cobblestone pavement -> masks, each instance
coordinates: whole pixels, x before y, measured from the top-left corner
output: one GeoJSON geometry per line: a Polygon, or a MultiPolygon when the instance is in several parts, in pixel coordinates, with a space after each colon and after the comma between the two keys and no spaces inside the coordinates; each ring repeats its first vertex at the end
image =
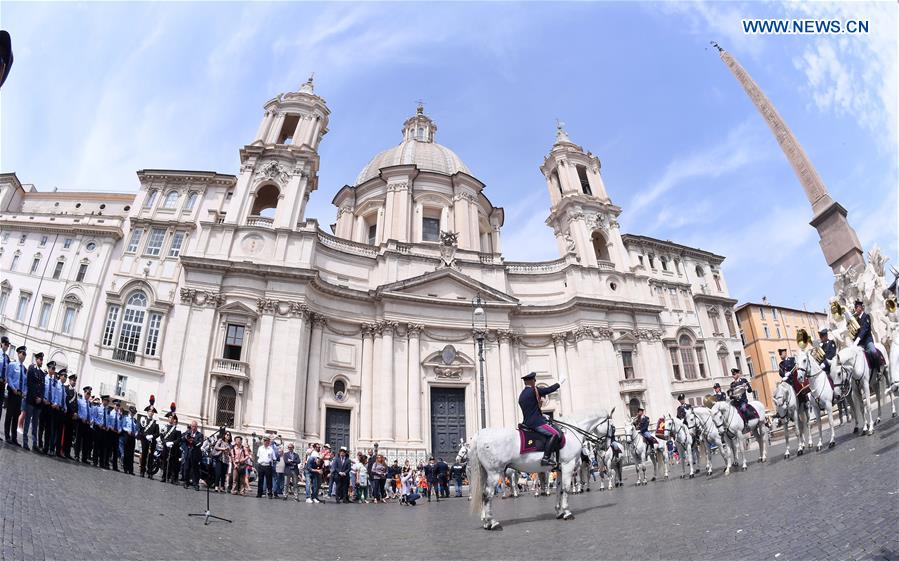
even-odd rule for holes
{"type": "Polygon", "coordinates": [[[747,472],[651,483],[645,487],[634,487],[633,470],[626,470],[625,488],[609,492],[592,492],[571,497],[576,520],[565,522],[554,520],[551,498],[526,497],[496,501],[496,512],[504,527],[499,533],[482,531],[466,499],[451,499],[410,508],[393,505],[318,505],[212,494],[213,514],[234,519],[234,524],[212,522],[208,527],[185,513],[205,510],[205,494],[125,475],[41,457],[0,444],[0,492],[2,496],[2,559],[140,559],[336,559],[712,559],[719,561],[735,559],[816,560],[899,559],[899,418],[883,423],[873,437],[855,437],[840,427],[836,449],[784,461],[782,445],[774,448],[769,466],[753,463],[747,472]]]}

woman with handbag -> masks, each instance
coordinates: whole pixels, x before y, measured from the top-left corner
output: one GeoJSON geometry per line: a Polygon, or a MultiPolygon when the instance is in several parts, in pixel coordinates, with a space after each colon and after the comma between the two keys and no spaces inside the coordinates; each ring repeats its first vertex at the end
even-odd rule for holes
{"type": "Polygon", "coordinates": [[[246,495],[246,491],[249,486],[247,471],[247,465],[249,458],[249,454],[242,441],[242,437],[238,436],[235,439],[235,444],[231,451],[231,465],[233,469],[232,480],[232,494],[237,494],[246,495]]]}

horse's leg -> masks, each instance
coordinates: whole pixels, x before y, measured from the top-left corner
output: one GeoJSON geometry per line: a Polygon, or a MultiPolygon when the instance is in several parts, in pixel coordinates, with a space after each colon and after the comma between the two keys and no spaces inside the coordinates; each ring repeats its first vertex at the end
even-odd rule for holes
{"type": "Polygon", "coordinates": [[[562,464],[560,476],[562,480],[559,486],[559,507],[557,510],[557,517],[566,520],[574,519],[574,515],[570,512],[568,502],[568,494],[571,488],[571,482],[573,473],[576,466],[576,461],[562,464]]]}
{"type": "Polygon", "coordinates": [[[494,496],[496,487],[504,474],[504,470],[497,472],[492,472],[488,470],[483,493],[483,502],[484,506],[482,512],[482,521],[484,529],[488,530],[492,530],[500,527],[500,523],[493,518],[492,509],[492,500],[494,496]]]}
{"type": "Polygon", "coordinates": [[[827,410],[829,422],[829,428],[831,433],[828,448],[833,448],[835,445],[835,430],[833,414],[833,405],[832,401],[827,403],[827,410]]]}
{"type": "Polygon", "coordinates": [[[865,432],[869,435],[873,435],[874,431],[874,427],[873,408],[871,407],[870,400],[871,394],[867,379],[865,379],[863,383],[863,398],[866,411],[867,431],[865,432]]]}
{"type": "MultiPolygon", "coordinates": [[[[786,447],[784,459],[787,460],[790,458],[789,428],[789,411],[785,416],[783,425],[784,429],[785,449],[786,447]]],[[[799,448],[801,451],[801,442],[799,448]]],[[[797,450],[797,454],[799,453],[797,450]]]]}

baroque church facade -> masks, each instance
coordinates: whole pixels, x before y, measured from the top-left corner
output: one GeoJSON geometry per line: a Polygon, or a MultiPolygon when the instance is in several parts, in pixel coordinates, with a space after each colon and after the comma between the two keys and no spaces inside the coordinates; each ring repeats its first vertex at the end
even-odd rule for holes
{"type": "Polygon", "coordinates": [[[401,143],[374,156],[352,184],[336,192],[337,219],[328,229],[305,215],[307,201],[318,188],[319,146],[328,129],[329,109],[310,82],[268,101],[256,137],[241,149],[238,175],[201,171],[141,170],[138,194],[40,192],[11,173],[0,175],[0,332],[79,373],[79,383],[143,406],[153,393],[162,412],[174,401],[181,421],[197,420],[206,427],[228,425],[240,435],[276,431],[288,439],[326,441],[355,448],[377,443],[391,456],[453,455],[459,439],[471,436],[482,426],[515,426],[521,375],[535,370],[540,384],[569,379],[546,403],[546,411],[558,416],[598,406],[614,409],[619,427],[643,404],[654,417],[673,409],[678,392],[697,403],[717,381],[726,384],[731,366],[745,368],[730,299],[720,267],[725,257],[668,241],[621,233],[617,219],[623,210],[612,202],[604,185],[599,158],[571,141],[561,127],[540,168],[551,196],[546,223],[558,242],[559,258],[548,262],[514,262],[503,259],[501,237],[504,213],[489,200],[485,186],[452,150],[435,142],[437,126],[421,109],[403,123],[401,143]],[[482,388],[471,304],[479,296],[486,311],[482,388]]]}

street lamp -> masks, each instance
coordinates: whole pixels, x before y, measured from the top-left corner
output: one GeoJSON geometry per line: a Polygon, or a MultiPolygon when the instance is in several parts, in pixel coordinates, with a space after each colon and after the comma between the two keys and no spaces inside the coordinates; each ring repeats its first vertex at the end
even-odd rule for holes
{"type": "Polygon", "coordinates": [[[485,371],[484,342],[486,337],[487,327],[487,321],[485,307],[485,303],[478,292],[472,302],[473,311],[472,316],[472,325],[473,335],[477,345],[477,349],[479,365],[479,373],[481,424],[481,428],[486,428],[486,404],[485,371]]]}

